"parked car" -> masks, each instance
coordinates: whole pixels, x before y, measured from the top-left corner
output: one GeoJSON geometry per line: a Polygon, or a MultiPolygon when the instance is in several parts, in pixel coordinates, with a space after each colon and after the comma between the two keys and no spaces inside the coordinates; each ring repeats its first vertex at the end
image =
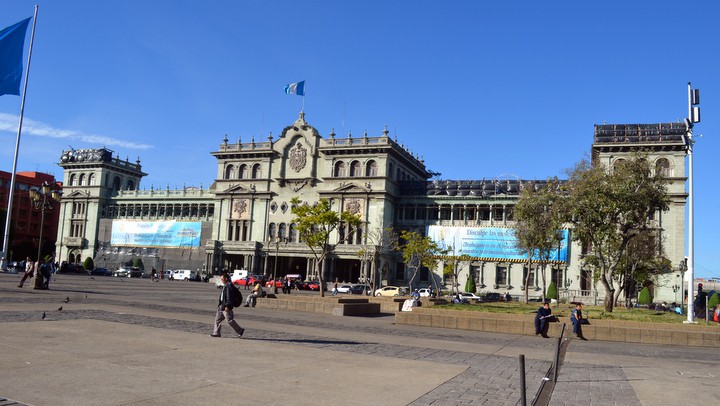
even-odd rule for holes
{"type": "Polygon", "coordinates": [[[384,287],[379,289],[375,291],[375,296],[401,296],[405,295],[404,288],[393,286],[386,286],[384,287]]]}
{"type": "Polygon", "coordinates": [[[305,283],[306,288],[304,289],[308,290],[315,291],[320,291],[320,286],[319,282],[315,281],[309,281],[305,283]]]}
{"type": "Polygon", "coordinates": [[[464,292],[460,292],[459,294],[461,297],[462,298],[467,300],[471,302],[476,302],[481,300],[482,299],[481,297],[474,294],[475,293],[464,292]]]}
{"type": "Polygon", "coordinates": [[[431,288],[422,288],[418,290],[418,291],[421,297],[430,297],[432,293],[432,292],[431,288]]]}
{"type": "Polygon", "coordinates": [[[247,280],[247,283],[251,286],[255,285],[257,283],[262,281],[262,278],[258,275],[249,275],[249,280],[244,277],[232,280],[233,283],[238,286],[245,286],[247,280]]]}
{"type": "Polygon", "coordinates": [[[129,277],[130,275],[130,270],[126,268],[119,268],[113,272],[113,276],[116,277],[129,277]]]}
{"type": "Polygon", "coordinates": [[[504,296],[500,293],[494,292],[488,292],[483,295],[480,300],[482,302],[499,302],[504,300],[504,296]]]}
{"type": "Polygon", "coordinates": [[[96,268],[90,271],[89,270],[89,275],[106,276],[112,276],[113,274],[111,271],[106,268],[96,268]]]}
{"type": "Polygon", "coordinates": [[[193,281],[198,279],[197,275],[195,271],[187,270],[175,270],[173,275],[173,279],[176,280],[181,280],[186,281],[193,280],[193,281]]]}
{"type": "Polygon", "coordinates": [[[268,280],[270,281],[266,282],[265,287],[269,287],[272,288],[274,283],[277,288],[282,288],[283,286],[283,282],[285,282],[281,279],[278,279],[274,281],[272,280],[268,280]]]}
{"type": "Polygon", "coordinates": [[[371,293],[371,287],[366,285],[353,285],[350,290],[351,295],[352,294],[365,295],[370,295],[371,293]]]}
{"type": "Polygon", "coordinates": [[[349,294],[352,288],[352,285],[340,285],[342,286],[338,286],[337,290],[339,294],[340,293],[349,294]]]}

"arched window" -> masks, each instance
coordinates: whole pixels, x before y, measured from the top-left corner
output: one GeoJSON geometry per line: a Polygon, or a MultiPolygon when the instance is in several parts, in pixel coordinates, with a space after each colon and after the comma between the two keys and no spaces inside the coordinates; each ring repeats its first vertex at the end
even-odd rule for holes
{"type": "Polygon", "coordinates": [[[238,175],[238,179],[247,179],[248,177],[248,166],[244,164],[242,164],[239,166],[238,175]]]}
{"type": "Polygon", "coordinates": [[[656,169],[656,173],[661,175],[664,177],[671,177],[672,173],[669,160],[665,158],[661,158],[657,160],[655,165],[656,169]]]}
{"type": "Polygon", "coordinates": [[[270,223],[268,229],[269,242],[270,241],[274,241],[276,237],[276,224],[274,223],[270,223]]]}
{"type": "Polygon", "coordinates": [[[93,185],[95,184],[95,174],[93,174],[91,173],[88,177],[88,185],[92,186],[93,185]]]}
{"type": "Polygon", "coordinates": [[[262,177],[261,165],[259,164],[255,164],[252,168],[252,179],[257,179],[262,177]]]}
{"type": "Polygon", "coordinates": [[[296,230],[297,226],[296,223],[291,223],[289,229],[289,242],[298,242],[297,229],[296,230]]]}
{"type": "Polygon", "coordinates": [[[391,161],[388,165],[388,174],[390,177],[394,177],[392,176],[395,175],[394,170],[394,165],[391,161]]]}
{"type": "Polygon", "coordinates": [[[625,165],[626,161],[623,159],[617,159],[617,160],[613,162],[613,170],[616,170],[624,165],[625,165]]]}
{"type": "Polygon", "coordinates": [[[354,161],[351,163],[350,172],[350,176],[353,177],[358,177],[362,176],[361,167],[361,165],[359,161],[354,161]]]}
{"type": "Polygon", "coordinates": [[[234,171],[235,167],[232,165],[228,165],[225,170],[225,174],[224,179],[233,179],[234,177],[234,171]]]}
{"type": "Polygon", "coordinates": [[[335,177],[343,177],[347,176],[346,167],[345,163],[341,161],[335,163],[334,174],[335,177]]]}
{"type": "Polygon", "coordinates": [[[118,191],[120,190],[121,180],[119,176],[115,176],[113,182],[113,190],[118,191]]]}
{"type": "Polygon", "coordinates": [[[373,160],[371,160],[367,162],[366,167],[366,173],[365,175],[369,177],[373,176],[377,176],[377,163],[373,160]]]}
{"type": "Polygon", "coordinates": [[[69,178],[69,185],[71,186],[75,186],[76,179],[76,175],[75,174],[71,174],[69,178]]]}
{"type": "Polygon", "coordinates": [[[78,182],[79,186],[85,186],[85,174],[80,174],[79,177],[78,182]]]}
{"type": "Polygon", "coordinates": [[[126,186],[127,184],[127,190],[135,190],[135,184],[133,180],[128,180],[126,186]]]}
{"type": "Polygon", "coordinates": [[[278,234],[279,237],[281,238],[285,238],[287,237],[286,230],[286,225],[285,223],[281,223],[279,227],[278,234]]]}

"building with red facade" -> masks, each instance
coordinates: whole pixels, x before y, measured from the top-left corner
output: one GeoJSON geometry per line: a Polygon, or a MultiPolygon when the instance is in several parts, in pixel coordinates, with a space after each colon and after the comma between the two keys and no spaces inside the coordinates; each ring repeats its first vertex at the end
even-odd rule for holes
{"type": "MultiPolygon", "coordinates": [[[[42,243],[42,256],[54,254],[57,235],[59,215],[59,204],[48,196],[45,208],[45,218],[42,222],[42,201],[34,202],[30,195],[31,190],[42,192],[42,185],[47,181],[52,191],[61,191],[62,183],[57,182],[53,175],[37,172],[18,172],[16,176],[11,221],[9,244],[7,256],[8,262],[21,261],[28,257],[35,259],[38,251],[38,244],[42,243]],[[43,223],[42,242],[40,242],[40,234],[41,223],[43,223]]],[[[0,171],[0,229],[4,232],[7,215],[8,195],[10,190],[11,172],[0,171]]]]}

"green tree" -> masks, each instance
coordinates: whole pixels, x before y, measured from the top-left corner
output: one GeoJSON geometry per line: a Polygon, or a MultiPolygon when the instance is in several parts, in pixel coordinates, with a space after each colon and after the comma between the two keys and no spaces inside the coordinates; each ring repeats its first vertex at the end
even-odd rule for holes
{"type": "Polygon", "coordinates": [[[447,249],[440,251],[440,255],[444,262],[443,274],[452,278],[452,286],[451,293],[459,293],[459,283],[458,283],[460,271],[466,267],[468,268],[468,274],[469,272],[469,265],[472,260],[470,256],[461,252],[457,252],[454,247],[448,245],[447,249]]]}
{"type": "Polygon", "coordinates": [[[144,269],[144,267],[142,259],[139,257],[135,257],[137,258],[133,258],[132,262],[132,266],[135,267],[136,267],[142,270],[144,269]]]}
{"type": "Polygon", "coordinates": [[[547,289],[547,291],[546,298],[550,299],[554,299],[558,300],[558,291],[556,286],[555,281],[551,281],[547,289]]]}
{"type": "Polygon", "coordinates": [[[715,309],[720,302],[720,297],[719,297],[717,292],[712,295],[708,302],[708,309],[712,310],[715,309]]]}
{"type": "Polygon", "coordinates": [[[94,263],[92,258],[88,256],[85,260],[82,265],[83,267],[86,271],[90,271],[94,269],[94,263]]]}
{"type": "Polygon", "coordinates": [[[357,253],[363,264],[364,274],[367,279],[364,283],[369,283],[371,289],[371,293],[375,291],[377,282],[382,279],[381,275],[377,275],[377,267],[379,259],[382,262],[381,258],[392,252],[397,244],[398,237],[391,227],[372,230],[366,234],[367,238],[361,245],[361,249],[357,253]]]}
{"type": "Polygon", "coordinates": [[[611,171],[601,164],[591,164],[586,161],[580,162],[570,173],[568,184],[570,217],[573,227],[573,238],[592,250],[584,259],[584,265],[592,268],[605,291],[604,307],[606,312],[612,312],[615,302],[615,294],[618,289],[620,263],[631,241],[641,232],[652,228],[655,213],[667,210],[669,206],[665,180],[659,171],[652,171],[647,159],[641,154],[634,154],[623,160],[617,160],[611,171]]]}
{"type": "Polygon", "coordinates": [[[628,242],[628,247],[625,251],[619,264],[618,263],[617,279],[619,288],[615,293],[614,302],[618,303],[619,296],[624,292],[625,294],[625,304],[628,309],[631,305],[630,300],[636,291],[636,286],[645,282],[660,274],[664,273],[671,272],[671,263],[662,253],[662,244],[658,243],[655,230],[647,230],[638,232],[637,236],[628,242]]]}
{"type": "MultiPolygon", "coordinates": [[[[527,270],[531,269],[532,262],[536,261],[539,265],[542,285],[542,292],[546,291],[547,284],[546,277],[546,267],[552,256],[557,250],[562,240],[562,227],[565,222],[566,213],[565,204],[567,197],[557,178],[550,178],[545,185],[537,187],[533,184],[524,185],[517,203],[514,208],[514,217],[515,221],[513,226],[516,239],[516,247],[527,256],[527,270]]],[[[530,279],[531,274],[529,271],[524,282],[525,290],[525,302],[528,302],[530,279]]]]}
{"type": "Polygon", "coordinates": [[[473,276],[469,271],[469,276],[466,282],[465,289],[466,292],[472,293],[476,293],[477,290],[474,278],[474,274],[473,276]]]}
{"type": "Polygon", "coordinates": [[[640,292],[638,296],[638,303],[644,305],[648,305],[652,303],[653,299],[650,291],[648,287],[644,287],[640,292]]]}
{"type": "Polygon", "coordinates": [[[292,221],[297,224],[297,231],[301,241],[307,245],[315,259],[313,272],[318,278],[320,285],[320,296],[324,296],[325,288],[322,271],[322,263],[335,249],[337,245],[347,241],[361,224],[360,217],[345,211],[339,213],[333,210],[331,201],[324,198],[320,199],[316,204],[310,205],[296,197],[291,200],[291,212],[295,217],[292,221]],[[350,226],[350,233],[339,234],[335,241],[331,243],[331,237],[337,228],[346,224],[350,226]]]}
{"type": "Polygon", "coordinates": [[[417,232],[404,230],[400,235],[400,239],[396,247],[402,254],[403,260],[407,269],[412,271],[412,276],[408,283],[408,288],[412,290],[414,280],[418,272],[422,267],[426,267],[431,270],[437,268],[438,257],[444,253],[437,244],[429,237],[423,236],[417,232]]]}

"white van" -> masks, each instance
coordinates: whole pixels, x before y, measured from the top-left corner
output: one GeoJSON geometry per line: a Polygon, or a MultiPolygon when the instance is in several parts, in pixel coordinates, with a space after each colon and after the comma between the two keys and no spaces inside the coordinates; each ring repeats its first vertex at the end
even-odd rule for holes
{"type": "Polygon", "coordinates": [[[196,280],[197,276],[195,271],[187,270],[175,270],[173,274],[173,279],[176,280],[182,280],[186,281],[191,280],[196,280]]]}

